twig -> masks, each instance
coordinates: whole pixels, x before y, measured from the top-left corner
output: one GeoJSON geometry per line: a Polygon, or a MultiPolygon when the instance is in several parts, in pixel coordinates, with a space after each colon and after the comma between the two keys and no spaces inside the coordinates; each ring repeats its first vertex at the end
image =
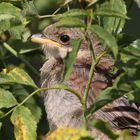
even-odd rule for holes
{"type": "Polygon", "coordinates": [[[40,18],[46,18],[55,17],[57,13],[61,10],[62,7],[60,7],[55,11],[54,12],[52,15],[41,15],[43,16],[39,15],[38,14],[38,18],[42,19],[40,18]]]}
{"type": "Polygon", "coordinates": [[[18,107],[22,105],[34,95],[40,92],[54,89],[65,90],[66,90],[73,94],[77,96],[83,106],[84,102],[83,99],[81,95],[81,94],[74,90],[64,85],[55,85],[55,86],[43,88],[39,88],[35,91],[33,92],[28,96],[20,103],[16,106],[12,108],[12,109],[2,116],[0,118],[1,119],[5,117],[11,113],[18,107]]]}
{"type": "Polygon", "coordinates": [[[41,15],[43,16],[38,15],[38,18],[41,18],[39,19],[44,18],[55,17],[57,15],[41,15]]]}
{"type": "MultiPolygon", "coordinates": [[[[88,80],[84,94],[83,101],[84,99],[84,113],[87,111],[87,100],[89,93],[90,88],[92,81],[94,75],[95,67],[99,62],[102,57],[106,54],[107,54],[108,51],[104,51],[103,53],[99,55],[96,59],[94,59],[96,58],[92,59],[92,62],[89,74],[88,79],[88,80]]],[[[85,128],[88,129],[88,123],[87,125],[88,121],[88,117],[84,114],[85,123],[85,128]]],[[[92,56],[92,58],[94,57],[96,56],[92,56]]],[[[92,53],[92,54],[96,55],[93,53],[92,53]]]]}

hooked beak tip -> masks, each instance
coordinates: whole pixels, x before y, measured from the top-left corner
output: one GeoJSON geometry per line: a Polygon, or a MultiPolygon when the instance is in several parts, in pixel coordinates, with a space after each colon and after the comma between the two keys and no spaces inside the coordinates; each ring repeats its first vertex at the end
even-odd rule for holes
{"type": "Polygon", "coordinates": [[[39,34],[34,34],[31,36],[31,40],[33,38],[42,38],[42,34],[38,33],[39,34]]]}
{"type": "Polygon", "coordinates": [[[42,43],[44,42],[43,35],[39,33],[37,34],[35,34],[31,36],[31,41],[34,43],[44,44],[42,43]]]}

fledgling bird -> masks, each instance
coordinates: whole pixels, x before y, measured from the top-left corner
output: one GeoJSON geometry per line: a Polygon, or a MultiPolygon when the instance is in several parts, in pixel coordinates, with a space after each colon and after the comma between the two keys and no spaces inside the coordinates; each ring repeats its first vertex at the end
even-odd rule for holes
{"type": "MultiPolygon", "coordinates": [[[[82,43],[76,58],[76,60],[72,74],[70,76],[69,80],[62,82],[66,85],[78,91],[83,95],[88,80],[88,76],[91,65],[92,57],[89,49],[88,48],[88,43],[85,37],[84,32],[79,28],[68,28],[64,27],[58,28],[56,23],[45,28],[41,34],[37,34],[32,36],[32,40],[33,42],[42,44],[43,49],[45,54],[48,58],[41,69],[41,87],[46,87],[58,84],[61,82],[64,65],[63,60],[72,50],[71,40],[76,39],[81,39],[82,43]]],[[[50,128],[51,130],[61,126],[70,127],[79,127],[83,126],[83,120],[81,116],[83,115],[82,106],[79,100],[75,95],[63,90],[50,90],[42,93],[44,98],[44,103],[46,110],[50,128]]],[[[93,115],[92,114],[92,119],[101,119],[109,121],[111,125],[113,130],[125,129],[129,129],[133,134],[137,134],[140,130],[140,111],[138,106],[134,104],[130,105],[128,101],[126,95],[120,98],[105,106],[99,110],[93,115]]],[[[103,90],[112,84],[113,78],[109,75],[109,71],[113,65],[112,59],[106,56],[100,59],[100,61],[96,67],[90,88],[87,106],[90,107],[93,102],[95,101],[95,97],[103,90]]],[[[97,57],[105,50],[101,45],[97,37],[93,32],[89,31],[89,35],[94,45],[94,50],[97,57]]]]}

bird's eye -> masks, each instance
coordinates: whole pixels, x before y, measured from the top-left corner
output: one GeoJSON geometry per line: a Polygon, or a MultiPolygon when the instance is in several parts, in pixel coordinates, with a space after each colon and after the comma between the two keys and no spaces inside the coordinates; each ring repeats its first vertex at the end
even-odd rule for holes
{"type": "Polygon", "coordinates": [[[61,35],[60,38],[61,41],[65,43],[69,41],[70,39],[71,38],[67,35],[61,35]]]}

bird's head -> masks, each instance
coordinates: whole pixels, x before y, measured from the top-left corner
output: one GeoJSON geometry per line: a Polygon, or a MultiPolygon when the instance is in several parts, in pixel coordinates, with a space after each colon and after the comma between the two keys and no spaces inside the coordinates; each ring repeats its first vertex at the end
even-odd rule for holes
{"type": "Polygon", "coordinates": [[[53,57],[57,59],[58,58],[65,58],[65,57],[68,53],[72,51],[72,40],[78,39],[82,40],[82,44],[81,45],[80,50],[84,50],[88,48],[87,41],[85,39],[84,31],[79,28],[71,28],[61,27],[57,27],[57,23],[55,23],[45,28],[41,34],[36,34],[31,37],[32,42],[42,44],[42,47],[45,53],[46,54],[53,57]]]}

